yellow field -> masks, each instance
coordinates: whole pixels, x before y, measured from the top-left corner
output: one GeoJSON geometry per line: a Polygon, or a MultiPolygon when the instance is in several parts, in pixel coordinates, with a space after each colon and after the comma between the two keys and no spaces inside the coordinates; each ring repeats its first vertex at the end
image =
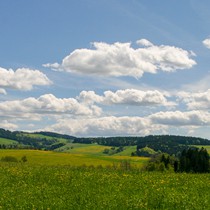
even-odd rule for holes
{"type": "MultiPolygon", "coordinates": [[[[84,165],[84,164],[88,166],[91,165],[95,166],[102,165],[102,166],[113,165],[113,163],[118,163],[123,160],[129,160],[131,164],[141,167],[141,166],[149,159],[140,157],[120,156],[99,156],[92,154],[93,155],[79,153],[81,154],[76,154],[57,152],[50,151],[30,150],[0,150],[0,159],[5,156],[11,156],[16,157],[19,161],[24,154],[27,158],[27,164],[31,164],[50,165],[66,165],[79,166],[84,165]]],[[[98,146],[96,150],[96,151],[100,151],[99,150],[98,146]]]]}

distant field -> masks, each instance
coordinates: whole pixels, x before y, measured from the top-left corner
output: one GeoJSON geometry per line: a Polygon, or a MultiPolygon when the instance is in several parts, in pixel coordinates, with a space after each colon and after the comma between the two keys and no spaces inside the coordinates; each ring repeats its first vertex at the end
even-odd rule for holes
{"type": "MultiPolygon", "coordinates": [[[[111,146],[107,146],[94,144],[89,144],[73,143],[69,143],[67,144],[61,148],[57,149],[57,151],[67,152],[73,154],[91,154],[100,155],[104,155],[103,152],[106,149],[111,149],[111,146]]],[[[125,146],[123,151],[119,153],[114,154],[114,156],[131,156],[131,153],[135,151],[136,151],[136,146],[125,146]]]]}
{"type": "Polygon", "coordinates": [[[209,155],[210,153],[210,145],[198,145],[200,146],[196,145],[196,147],[201,148],[203,147],[204,148],[208,151],[209,155]]]}
{"type": "Polygon", "coordinates": [[[89,144],[73,143],[69,143],[67,144],[61,148],[57,149],[57,151],[67,152],[71,154],[84,154],[99,155],[103,155],[104,148],[105,149],[109,149],[112,147],[100,145],[94,144],[89,144]]]}
{"type": "Polygon", "coordinates": [[[0,144],[3,145],[1,144],[8,145],[12,144],[16,144],[19,142],[16,141],[4,138],[0,138],[0,144]]]}
{"type": "Polygon", "coordinates": [[[138,167],[142,167],[144,163],[149,159],[141,157],[119,156],[98,156],[93,154],[81,153],[75,154],[59,152],[48,151],[32,150],[0,150],[0,158],[4,157],[5,156],[11,156],[15,157],[19,160],[20,160],[22,156],[26,156],[28,161],[27,162],[28,164],[45,165],[70,165],[74,166],[89,165],[97,166],[99,165],[103,166],[112,165],[115,163],[119,163],[123,160],[129,160],[131,164],[136,166],[138,167]]]}

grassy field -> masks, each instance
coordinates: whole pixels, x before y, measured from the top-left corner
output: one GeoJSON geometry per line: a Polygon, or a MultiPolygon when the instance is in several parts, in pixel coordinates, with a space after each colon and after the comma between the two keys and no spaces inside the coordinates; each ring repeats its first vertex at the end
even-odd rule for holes
{"type": "MultiPolygon", "coordinates": [[[[27,164],[37,165],[64,165],[79,166],[84,165],[91,166],[89,165],[97,166],[101,165],[102,166],[109,166],[114,164],[115,163],[119,163],[124,160],[129,160],[132,165],[138,167],[142,167],[145,162],[148,161],[148,158],[141,157],[119,156],[104,156],[100,155],[98,156],[96,155],[99,150],[100,146],[96,145],[97,147],[91,148],[93,149],[89,151],[87,147],[87,151],[79,150],[81,152],[75,153],[66,153],[49,151],[33,150],[14,150],[10,149],[6,150],[0,150],[0,159],[3,157],[7,156],[11,156],[16,157],[20,161],[21,157],[26,156],[28,161],[27,160],[27,164]]],[[[78,147],[82,149],[84,147],[78,147]]]]}
{"type": "Polygon", "coordinates": [[[112,147],[100,145],[94,144],[89,144],[73,143],[67,143],[66,145],[61,148],[57,149],[56,151],[66,152],[70,154],[88,154],[95,155],[100,156],[98,155],[103,155],[103,153],[104,149],[108,148],[108,149],[112,147]]]}
{"type": "Polygon", "coordinates": [[[11,164],[0,163],[0,209],[6,210],[41,209],[51,210],[58,209],[66,210],[70,209],[77,210],[98,210],[104,209],[115,210],[140,209],[144,210],[161,209],[179,210],[194,209],[201,209],[210,210],[210,174],[184,174],[148,172],[141,172],[137,170],[126,171],[103,168],[88,168],[82,167],[76,168],[68,166],[51,166],[47,165],[43,166],[17,163],[11,164]]]}
{"type": "Polygon", "coordinates": [[[27,162],[16,162],[18,163],[0,161],[0,209],[5,210],[19,210],[32,209],[55,210],[59,209],[66,210],[70,209],[77,210],[97,210],[101,209],[114,210],[141,209],[139,210],[167,209],[172,210],[201,209],[210,210],[210,174],[193,174],[166,172],[147,172],[142,170],[142,166],[148,161],[148,158],[142,157],[131,157],[130,153],[135,150],[135,146],[125,147],[125,150],[114,155],[107,155],[103,154],[104,149],[110,149],[111,147],[93,144],[75,144],[69,143],[65,149],[66,152],[62,152],[34,150],[20,150],[4,149],[0,150],[0,158],[7,156],[11,156],[21,160],[22,156],[27,156],[27,162]],[[124,163],[129,163],[129,168],[125,167],[124,163]]]}

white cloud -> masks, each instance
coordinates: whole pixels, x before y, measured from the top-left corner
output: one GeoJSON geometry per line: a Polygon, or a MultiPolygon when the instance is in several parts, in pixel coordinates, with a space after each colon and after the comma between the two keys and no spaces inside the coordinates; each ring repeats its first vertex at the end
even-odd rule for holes
{"type": "Polygon", "coordinates": [[[181,99],[187,105],[188,109],[192,110],[195,109],[210,109],[210,89],[206,90],[208,91],[195,93],[187,92],[180,92],[178,95],[181,99]]]}
{"type": "Polygon", "coordinates": [[[205,126],[210,125],[210,114],[206,112],[200,111],[190,111],[186,112],[176,111],[171,111],[169,112],[160,112],[153,114],[148,117],[153,123],[161,125],[174,126],[205,126]]]}
{"type": "Polygon", "coordinates": [[[14,118],[18,117],[19,119],[22,118],[27,118],[33,120],[39,120],[41,116],[42,117],[50,115],[51,116],[58,116],[67,115],[72,117],[79,116],[91,116],[95,115],[97,116],[101,114],[101,109],[98,107],[94,105],[89,106],[82,104],[79,103],[76,99],[72,98],[56,98],[54,95],[50,94],[45,94],[47,95],[43,95],[38,98],[34,98],[32,97],[24,99],[25,100],[5,101],[0,103],[0,117],[14,118]]]}
{"type": "Polygon", "coordinates": [[[138,45],[148,47],[153,46],[153,44],[149,41],[146,39],[140,39],[142,40],[137,40],[136,42],[138,45]]]}
{"type": "MultiPolygon", "coordinates": [[[[20,68],[15,71],[11,69],[8,70],[0,67],[0,87],[3,88],[9,88],[14,89],[27,91],[33,89],[33,87],[37,85],[42,86],[49,85],[53,83],[47,78],[47,76],[38,70],[33,70],[26,68],[20,68]]],[[[7,92],[4,90],[5,91],[4,94],[7,92]]]]}
{"type": "Polygon", "coordinates": [[[78,49],[74,50],[71,54],[65,57],[60,65],[58,63],[50,64],[44,64],[43,66],[52,68],[55,70],[71,72],[82,74],[90,75],[111,76],[131,76],[136,78],[140,78],[145,72],[152,73],[157,73],[158,70],[170,72],[174,71],[178,69],[188,69],[193,67],[196,63],[193,59],[189,58],[195,54],[182,49],[172,46],[163,45],[157,46],[154,45],[145,38],[136,42],[144,47],[135,49],[131,47],[131,43],[121,43],[117,42],[113,44],[109,44],[100,42],[94,42],[93,45],[94,49],[78,49]]]}
{"type": "Polygon", "coordinates": [[[63,133],[68,133],[73,135],[82,136],[102,136],[125,135],[147,135],[154,131],[162,130],[162,127],[158,125],[151,125],[150,120],[144,118],[138,117],[126,117],[128,116],[120,117],[111,116],[107,117],[87,119],[81,119],[77,120],[71,119],[65,119],[59,120],[56,124],[46,128],[46,130],[59,131],[63,133]]]}
{"type": "Polygon", "coordinates": [[[161,133],[166,133],[172,128],[176,128],[178,132],[178,130],[185,129],[187,135],[189,128],[192,132],[192,130],[206,126],[210,126],[210,114],[206,112],[198,111],[191,111],[185,112],[177,111],[172,112],[160,112],[143,117],[135,117],[123,116],[119,117],[113,116],[109,116],[96,118],[76,119],[69,119],[65,118],[63,119],[59,119],[54,125],[46,127],[45,130],[47,130],[65,133],[78,136],[110,136],[137,135],[137,136],[161,133]]]}
{"type": "Polygon", "coordinates": [[[119,90],[115,92],[109,91],[104,92],[105,98],[105,103],[112,104],[124,104],[128,105],[145,106],[161,105],[165,106],[170,105],[174,105],[174,103],[167,102],[165,95],[156,90],[152,91],[144,91],[133,89],[127,89],[125,90],[119,90]]]}
{"type": "Polygon", "coordinates": [[[18,126],[17,125],[7,121],[8,120],[1,120],[0,125],[0,127],[5,129],[8,130],[12,130],[13,131],[18,129],[18,126]]]}
{"type": "Polygon", "coordinates": [[[206,38],[208,39],[203,40],[203,42],[202,42],[205,47],[210,49],[210,38],[206,38]]]}
{"type": "Polygon", "coordinates": [[[165,95],[159,91],[157,90],[145,91],[134,89],[127,89],[123,90],[119,90],[115,92],[110,91],[106,91],[104,92],[104,96],[97,95],[94,91],[82,91],[79,96],[78,99],[79,101],[87,103],[94,103],[94,102],[108,105],[119,104],[127,105],[144,106],[154,106],[158,105],[167,106],[173,106],[176,104],[173,102],[168,102],[165,95]]]}
{"type": "Polygon", "coordinates": [[[98,103],[102,103],[104,99],[104,97],[102,96],[100,96],[94,93],[96,92],[92,91],[82,91],[77,98],[77,99],[83,103],[90,104],[94,104],[95,102],[98,103]]]}

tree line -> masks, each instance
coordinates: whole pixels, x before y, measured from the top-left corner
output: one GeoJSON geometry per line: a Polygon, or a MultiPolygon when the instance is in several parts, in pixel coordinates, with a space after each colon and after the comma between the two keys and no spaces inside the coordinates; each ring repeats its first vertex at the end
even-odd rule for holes
{"type": "Polygon", "coordinates": [[[210,158],[208,153],[206,149],[202,147],[201,149],[197,148],[194,148],[184,149],[179,157],[175,157],[173,154],[172,156],[165,153],[163,154],[157,154],[151,157],[150,161],[148,163],[144,168],[148,171],[163,171],[170,170],[176,172],[197,173],[206,173],[210,172],[210,158]]]}

